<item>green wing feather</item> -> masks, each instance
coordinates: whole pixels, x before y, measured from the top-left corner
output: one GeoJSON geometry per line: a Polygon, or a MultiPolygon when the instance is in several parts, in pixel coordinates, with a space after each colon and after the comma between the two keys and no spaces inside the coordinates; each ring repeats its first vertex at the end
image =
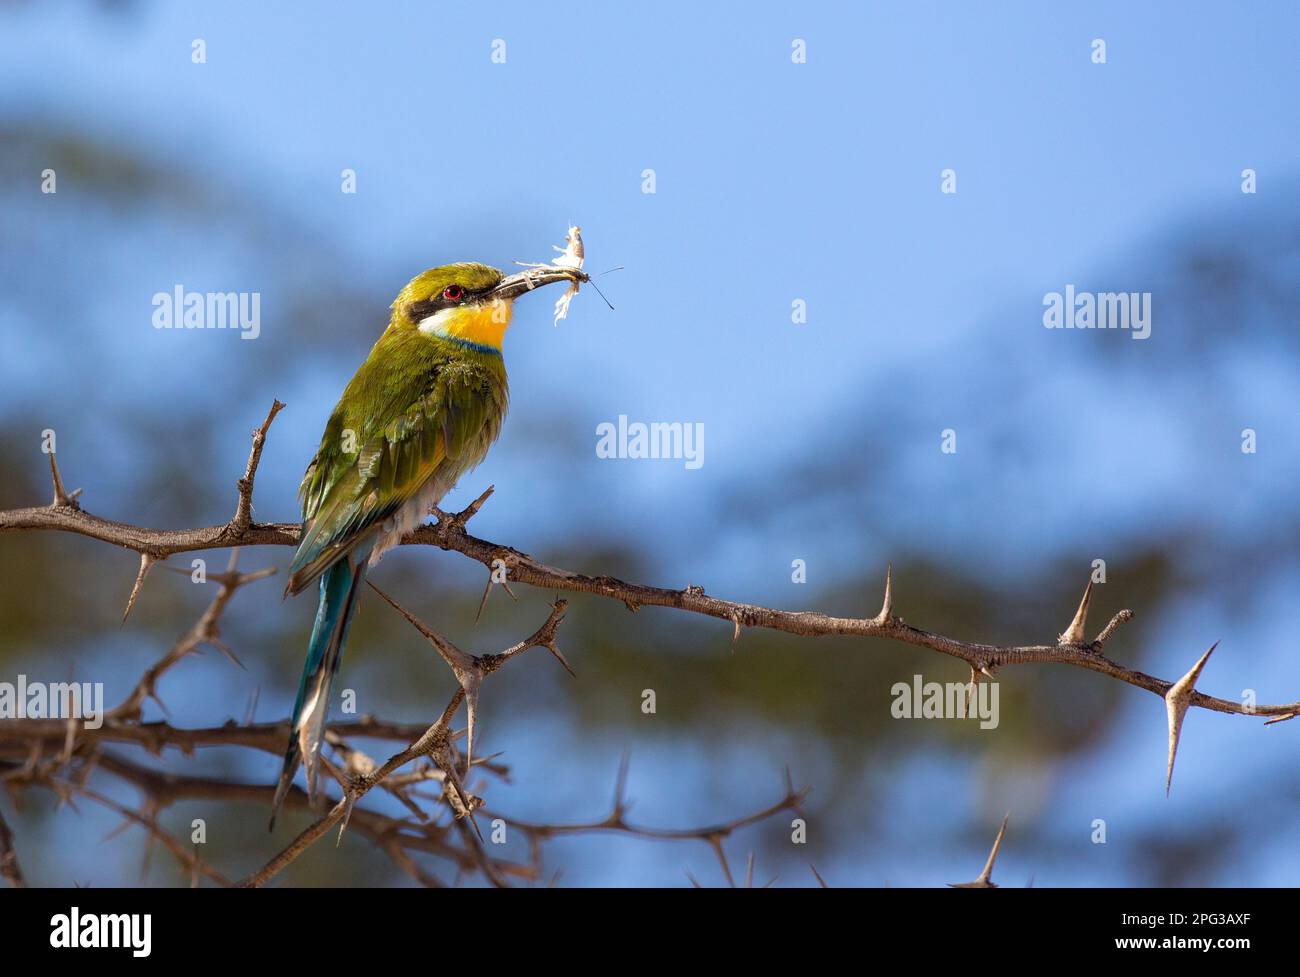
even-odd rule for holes
{"type": "Polygon", "coordinates": [[[406,330],[388,330],[345,390],[328,422],[319,447],[303,478],[299,493],[305,523],[303,536],[291,568],[288,592],[299,593],[323,571],[370,536],[372,530],[412,499],[431,478],[439,477],[449,489],[456,476],[482,459],[499,428],[505,407],[504,369],[492,363],[493,357],[469,351],[458,344],[406,330]]]}

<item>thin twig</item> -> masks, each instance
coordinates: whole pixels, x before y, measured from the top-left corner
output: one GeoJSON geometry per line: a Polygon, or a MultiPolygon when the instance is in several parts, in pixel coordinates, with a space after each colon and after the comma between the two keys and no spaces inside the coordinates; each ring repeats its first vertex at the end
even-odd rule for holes
{"type": "Polygon", "coordinates": [[[13,833],[0,811],[0,875],[12,888],[26,888],[26,882],[20,867],[16,851],[13,833]]]}

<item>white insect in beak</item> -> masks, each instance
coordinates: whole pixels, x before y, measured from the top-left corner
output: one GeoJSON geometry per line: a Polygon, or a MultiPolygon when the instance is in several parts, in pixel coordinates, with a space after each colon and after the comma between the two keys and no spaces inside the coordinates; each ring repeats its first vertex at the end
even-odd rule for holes
{"type": "MultiPolygon", "coordinates": [[[[561,254],[551,262],[554,266],[572,268],[582,271],[585,255],[580,226],[569,226],[566,237],[566,246],[562,249],[557,246],[552,247],[561,254]]],[[[558,322],[567,317],[570,303],[579,290],[579,282],[573,281],[557,300],[554,307],[554,325],[558,327],[558,322]]]]}
{"type": "MultiPolygon", "coordinates": [[[[580,226],[575,225],[568,228],[565,247],[553,246],[554,250],[560,254],[548,264],[515,262],[529,269],[570,269],[582,271],[585,255],[580,226]]],[[[578,293],[580,282],[574,279],[554,304],[554,325],[558,326],[559,321],[566,318],[572,298],[578,293]]]]}
{"type": "Polygon", "coordinates": [[[553,260],[552,265],[559,267],[566,267],[582,269],[585,257],[585,253],[581,236],[581,228],[577,226],[570,226],[567,231],[565,248],[553,246],[554,250],[560,253],[560,257],[553,260]]]}

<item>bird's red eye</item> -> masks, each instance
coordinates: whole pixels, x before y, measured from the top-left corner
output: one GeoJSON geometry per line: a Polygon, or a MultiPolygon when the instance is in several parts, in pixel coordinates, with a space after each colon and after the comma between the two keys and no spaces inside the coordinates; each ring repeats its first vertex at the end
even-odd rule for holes
{"type": "Polygon", "coordinates": [[[443,297],[450,301],[459,301],[463,296],[463,291],[460,285],[453,284],[446,287],[443,292],[443,297]]]}

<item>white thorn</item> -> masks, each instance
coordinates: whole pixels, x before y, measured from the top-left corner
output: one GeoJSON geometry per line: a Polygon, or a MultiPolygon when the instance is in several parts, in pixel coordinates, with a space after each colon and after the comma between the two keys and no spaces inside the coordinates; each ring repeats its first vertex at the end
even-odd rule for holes
{"type": "Polygon", "coordinates": [[[984,868],[975,881],[949,885],[954,888],[998,888],[997,884],[991,881],[991,874],[1003,840],[1005,835],[1007,825],[1009,820],[1010,812],[1004,817],[984,868]]]}
{"type": "Polygon", "coordinates": [[[457,675],[465,695],[467,718],[467,738],[465,760],[465,776],[468,781],[472,764],[475,735],[477,723],[477,709],[482,676],[476,664],[457,675]]]}
{"type": "Polygon", "coordinates": [[[887,565],[887,572],[885,590],[881,609],[878,615],[873,619],[873,623],[880,625],[884,625],[889,623],[892,617],[892,562],[887,565]]]}
{"type": "Polygon", "coordinates": [[[122,618],[122,625],[126,622],[141,592],[145,579],[157,558],[142,552],[140,566],[122,618]]]}
{"type": "Polygon", "coordinates": [[[1217,646],[1217,641],[1200,658],[1184,676],[1171,686],[1165,696],[1169,729],[1169,740],[1166,791],[1168,797],[1171,787],[1172,774],[1184,719],[1191,702],[1196,682],[1210,656],[1217,646]]]}
{"type": "Polygon", "coordinates": [[[1085,644],[1085,636],[1086,620],[1090,602],[1092,587],[1091,577],[1087,584],[1074,618],[1068,628],[1059,637],[1059,644],[1085,644]]]}
{"type": "Polygon", "coordinates": [[[970,680],[968,683],[969,689],[966,700],[965,713],[968,718],[971,714],[971,707],[978,690],[982,668],[978,669],[972,665],[970,680]]]}

